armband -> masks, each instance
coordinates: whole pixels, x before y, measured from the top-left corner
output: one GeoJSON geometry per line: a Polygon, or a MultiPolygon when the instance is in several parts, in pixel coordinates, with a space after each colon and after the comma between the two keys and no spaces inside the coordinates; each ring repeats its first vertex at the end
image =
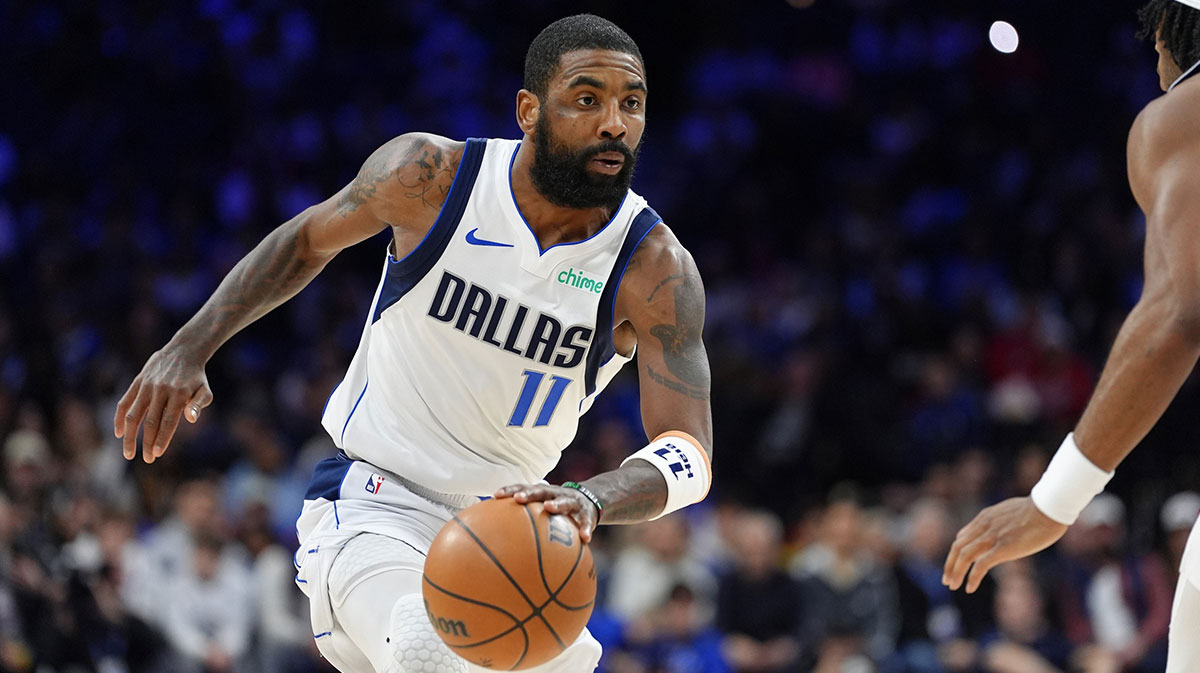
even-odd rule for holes
{"type": "Polygon", "coordinates": [[[1081,512],[1094,497],[1102,491],[1113,476],[1115,472],[1106,472],[1089,460],[1079,449],[1071,432],[1066,438],[1050,462],[1041,478],[1031,491],[1030,496],[1037,508],[1048,517],[1057,522],[1066,525],[1073,524],[1081,512]]]}
{"type": "Polygon", "coordinates": [[[709,457],[697,440],[685,433],[674,430],[660,435],[646,446],[629,456],[622,462],[622,466],[634,459],[644,460],[660,471],[666,481],[668,493],[667,501],[663,511],[650,520],[657,519],[704,499],[711,485],[712,475],[709,457]]]}
{"type": "Polygon", "coordinates": [[[597,521],[603,513],[603,506],[598,497],[591,490],[579,483],[574,481],[567,481],[562,484],[563,487],[576,490],[592,503],[595,507],[597,511],[597,521]]]}

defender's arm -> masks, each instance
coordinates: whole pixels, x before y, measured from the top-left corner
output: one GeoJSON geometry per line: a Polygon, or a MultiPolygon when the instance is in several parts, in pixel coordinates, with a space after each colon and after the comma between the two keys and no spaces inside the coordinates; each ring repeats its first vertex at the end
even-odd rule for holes
{"type": "Polygon", "coordinates": [[[1163,106],[1151,121],[1139,118],[1129,138],[1129,169],[1132,192],[1147,216],[1144,264],[1145,285],[1142,296],[1120,330],[1093,396],[1074,432],[1081,452],[1093,463],[1105,471],[1112,471],[1153,427],[1190,374],[1200,354],[1200,125],[1189,115],[1185,118],[1172,118],[1182,105],[1163,106]]]}
{"type": "Polygon", "coordinates": [[[1067,440],[1034,492],[1040,506],[1054,505],[1043,511],[1030,496],[1009,499],[986,509],[960,531],[947,557],[943,581],[954,590],[966,579],[968,592],[973,592],[990,569],[999,563],[1033,554],[1058,541],[1083,505],[1104,486],[1112,471],[1152,428],[1192,371],[1200,354],[1200,124],[1192,114],[1200,93],[1192,89],[1177,92],[1150,105],[1139,117],[1131,131],[1128,148],[1129,176],[1133,193],[1147,218],[1143,294],[1120,329],[1096,389],[1076,429],[1067,440]]]}
{"type": "Polygon", "coordinates": [[[354,180],[330,199],[311,207],[275,229],[231,270],[206,302],[160,351],[153,354],[117,405],[114,417],[114,434],[123,440],[126,459],[135,457],[138,428],[144,425],[143,458],[149,463],[166,451],[183,413],[193,423],[212,398],[203,367],[219,347],[241,329],[293,296],[309,283],[339,251],[372,236],[392,222],[400,238],[411,213],[418,212],[406,194],[423,181],[449,184],[441,171],[430,170],[429,157],[432,150],[442,153],[432,136],[411,133],[388,142],[369,157],[354,180]]]}

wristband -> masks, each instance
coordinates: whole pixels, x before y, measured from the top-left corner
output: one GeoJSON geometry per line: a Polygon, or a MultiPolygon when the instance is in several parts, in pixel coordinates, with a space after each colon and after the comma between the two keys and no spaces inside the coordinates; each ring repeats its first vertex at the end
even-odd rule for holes
{"type": "Polygon", "coordinates": [[[562,487],[568,488],[576,490],[588,499],[597,508],[597,524],[603,512],[603,507],[599,498],[589,489],[576,481],[567,481],[562,484],[562,487]]]}
{"type": "Polygon", "coordinates": [[[704,499],[711,485],[712,474],[708,455],[694,438],[684,432],[670,431],[660,435],[648,445],[629,456],[622,462],[622,466],[632,460],[640,459],[649,463],[661,472],[666,482],[668,491],[667,502],[662,512],[651,518],[655,520],[704,499]]]}
{"type": "Polygon", "coordinates": [[[1066,525],[1073,524],[1081,512],[1094,497],[1103,490],[1115,473],[1102,470],[1080,451],[1071,432],[1066,438],[1052,459],[1038,483],[1033,487],[1030,496],[1037,508],[1048,517],[1057,522],[1066,525]]]}

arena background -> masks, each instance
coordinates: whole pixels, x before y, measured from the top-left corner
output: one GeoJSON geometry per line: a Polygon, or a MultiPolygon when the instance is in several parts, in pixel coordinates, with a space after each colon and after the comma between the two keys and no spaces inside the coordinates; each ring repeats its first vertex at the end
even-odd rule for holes
{"type": "MultiPolygon", "coordinates": [[[[656,525],[605,531],[595,545],[604,572],[594,630],[609,646],[601,669],[614,673],[706,671],[870,671],[1159,670],[1180,531],[1191,525],[1200,500],[1174,494],[1200,486],[1194,379],[1111,484],[1111,494],[1055,550],[1002,571],[977,597],[950,596],[936,582],[951,532],[984,505],[1027,490],[1084,405],[1119,324],[1140,293],[1143,224],[1124,179],[1124,140],[1134,116],[1158,92],[1153,45],[1135,39],[1137,4],[906,0],[591,3],[387,2],[68,2],[0,2],[0,432],[4,463],[0,515],[0,672],[319,671],[292,575],[293,523],[312,464],[334,450],[318,425],[322,406],[355,347],[384,252],[384,236],[342,253],[301,295],[234,338],[207,367],[216,400],[198,425],[182,428],[166,458],[152,466],[125,463],[110,427],[115,402],[145,360],[193,313],[233,264],[271,228],[349,182],[372,149],[403,131],[511,138],[525,46],[546,23],[568,13],[591,10],[617,22],[641,44],[649,74],[648,129],[635,183],[697,258],[709,295],[705,338],[712,361],[716,483],[708,504],[656,525]],[[1021,35],[1016,53],[1000,54],[987,41],[995,19],[1010,21],[1021,35]]],[[[551,479],[581,478],[613,466],[643,442],[632,370],[605,392],[551,479]]]]}

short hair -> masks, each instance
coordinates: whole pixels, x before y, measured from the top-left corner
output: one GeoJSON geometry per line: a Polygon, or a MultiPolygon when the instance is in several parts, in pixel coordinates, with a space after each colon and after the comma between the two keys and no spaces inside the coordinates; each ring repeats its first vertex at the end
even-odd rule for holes
{"type": "Polygon", "coordinates": [[[1200,60],[1200,11],[1175,0],[1151,0],[1137,12],[1141,25],[1141,30],[1138,34],[1139,38],[1154,40],[1160,29],[1163,41],[1179,68],[1186,70],[1200,60]]]}
{"type": "Polygon", "coordinates": [[[531,43],[527,52],[524,68],[524,88],[532,92],[540,98],[545,96],[551,79],[558,69],[562,55],[572,51],[584,49],[601,49],[621,52],[633,55],[644,64],[640,50],[632,38],[612,22],[591,14],[579,14],[560,19],[552,23],[540,32],[531,43]]]}

